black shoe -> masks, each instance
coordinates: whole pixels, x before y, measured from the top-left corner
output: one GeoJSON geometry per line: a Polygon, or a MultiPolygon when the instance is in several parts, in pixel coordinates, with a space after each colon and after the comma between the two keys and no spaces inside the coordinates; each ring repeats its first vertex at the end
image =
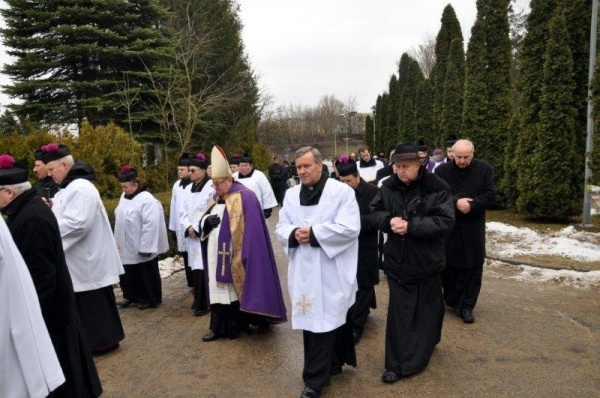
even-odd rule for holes
{"type": "Polygon", "coordinates": [[[125,308],[134,303],[132,301],[128,299],[124,299],[124,300],[117,302],[116,304],[118,308],[125,308]]]}
{"type": "Polygon", "coordinates": [[[353,340],[355,344],[359,342],[361,338],[361,337],[358,333],[354,332],[353,333],[353,340]]]}
{"type": "Polygon", "coordinates": [[[207,309],[203,310],[196,310],[194,313],[195,316],[201,316],[205,315],[209,313],[209,310],[207,309]]]}
{"type": "Polygon", "coordinates": [[[207,342],[213,341],[219,339],[220,337],[212,331],[211,332],[202,337],[202,341],[207,342]]]}
{"type": "Polygon", "coordinates": [[[472,310],[467,308],[464,308],[460,309],[460,315],[464,322],[467,323],[474,323],[474,318],[472,312],[472,310]]]}
{"type": "Polygon", "coordinates": [[[400,376],[395,373],[391,371],[385,371],[383,375],[382,376],[382,381],[386,383],[393,383],[398,381],[399,379],[400,381],[400,376]]]}
{"type": "Polygon", "coordinates": [[[300,397],[301,398],[318,398],[320,395],[320,391],[314,389],[310,387],[306,386],[303,391],[300,397]]]}
{"type": "Polygon", "coordinates": [[[150,304],[148,303],[138,303],[137,306],[138,309],[146,309],[150,307],[150,304]]]}

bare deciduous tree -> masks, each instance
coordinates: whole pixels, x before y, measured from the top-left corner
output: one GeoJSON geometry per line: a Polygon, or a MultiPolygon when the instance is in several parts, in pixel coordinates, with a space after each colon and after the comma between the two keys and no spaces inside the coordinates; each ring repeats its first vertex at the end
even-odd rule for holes
{"type": "Polygon", "coordinates": [[[436,38],[430,34],[427,34],[424,39],[423,43],[417,46],[412,48],[408,53],[411,57],[417,61],[421,68],[423,72],[425,77],[428,78],[435,64],[435,52],[436,38]]]}

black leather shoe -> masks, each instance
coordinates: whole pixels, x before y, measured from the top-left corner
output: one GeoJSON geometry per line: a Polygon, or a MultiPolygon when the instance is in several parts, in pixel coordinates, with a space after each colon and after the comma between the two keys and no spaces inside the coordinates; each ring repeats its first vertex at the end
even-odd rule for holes
{"type": "Polygon", "coordinates": [[[209,313],[209,310],[207,309],[203,310],[196,310],[194,313],[195,316],[201,316],[205,315],[209,313]]]}
{"type": "Polygon", "coordinates": [[[213,341],[219,339],[220,337],[212,331],[211,332],[202,337],[202,341],[207,342],[213,341]]]}
{"type": "Polygon", "coordinates": [[[395,373],[391,371],[385,371],[383,375],[382,376],[382,381],[386,383],[393,383],[398,381],[399,379],[400,381],[400,376],[395,373]]]}
{"type": "Polygon", "coordinates": [[[138,303],[137,305],[138,309],[146,309],[150,307],[150,304],[146,303],[138,303]]]}
{"type": "Polygon", "coordinates": [[[320,391],[314,389],[310,387],[306,386],[303,391],[300,397],[301,398],[318,398],[320,395],[320,391]]]}
{"type": "Polygon", "coordinates": [[[462,308],[460,311],[460,315],[464,322],[467,323],[474,323],[474,318],[471,310],[467,308],[462,308]]]}
{"type": "Polygon", "coordinates": [[[118,308],[125,308],[134,303],[132,301],[128,299],[124,299],[124,300],[117,302],[116,304],[118,308]]]}
{"type": "Polygon", "coordinates": [[[361,337],[358,333],[354,332],[353,333],[353,340],[355,344],[359,342],[361,337]]]}

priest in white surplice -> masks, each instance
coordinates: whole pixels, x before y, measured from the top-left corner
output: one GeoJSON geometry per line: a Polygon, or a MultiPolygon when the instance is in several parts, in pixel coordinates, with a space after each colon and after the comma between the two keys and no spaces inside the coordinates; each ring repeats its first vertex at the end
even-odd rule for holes
{"type": "Polygon", "coordinates": [[[42,147],[42,160],[46,165],[49,174],[60,187],[56,196],[48,201],[58,222],[67,264],[73,283],[79,313],[92,353],[99,353],[118,348],[120,342],[125,336],[117,308],[112,285],[119,282],[119,277],[124,271],[109,221],[99,193],[91,181],[95,179],[95,174],[92,168],[80,160],[74,161],[67,146],[52,143],[42,147]]]}
{"type": "Polygon", "coordinates": [[[288,286],[292,304],[292,328],[303,330],[305,354],[303,376],[305,387],[301,397],[316,397],[320,395],[321,389],[329,384],[330,376],[341,373],[343,364],[357,365],[351,327],[347,320],[348,309],[354,304],[357,286],[358,238],[361,226],[359,209],[354,192],[349,186],[330,178],[323,172],[322,157],[317,148],[305,147],[296,151],[295,162],[301,184],[289,189],[284,200],[276,230],[277,237],[289,257],[288,286]]]}
{"type": "Polygon", "coordinates": [[[0,362],[0,397],[26,397],[43,398],[66,381],[43,319],[37,294],[28,269],[2,217],[0,217],[0,362]]]}
{"type": "Polygon", "coordinates": [[[114,234],[117,245],[125,270],[125,277],[120,277],[124,300],[119,307],[125,307],[136,302],[138,309],[155,308],[162,303],[162,283],[159,270],[158,255],[169,250],[166,226],[162,204],[147,190],[147,186],[141,182],[135,169],[126,164],[117,175],[123,190],[119,203],[115,211],[115,223],[114,234]]]}
{"type": "Polygon", "coordinates": [[[215,192],[212,182],[207,173],[208,165],[208,160],[203,153],[199,153],[190,159],[189,174],[191,182],[191,191],[185,198],[180,209],[180,229],[184,232],[186,248],[188,255],[188,263],[192,271],[194,290],[194,300],[192,307],[195,316],[201,316],[207,314],[209,306],[208,289],[206,279],[206,272],[202,258],[202,250],[200,238],[199,222],[215,192]]]}
{"type": "Polygon", "coordinates": [[[177,172],[179,180],[175,182],[172,188],[172,195],[170,205],[169,225],[168,226],[169,230],[175,233],[175,240],[177,243],[177,251],[184,261],[184,266],[187,284],[188,287],[193,287],[193,278],[191,269],[188,263],[188,255],[185,244],[184,231],[181,230],[180,219],[180,212],[181,206],[188,194],[190,193],[191,181],[189,177],[189,153],[183,153],[178,161],[177,172]]]}
{"type": "Polygon", "coordinates": [[[240,157],[239,170],[238,172],[233,173],[233,178],[254,192],[258,199],[264,214],[265,218],[269,218],[272,213],[272,209],[278,205],[276,198],[270,183],[264,173],[254,168],[252,156],[248,154],[245,154],[240,157]]]}

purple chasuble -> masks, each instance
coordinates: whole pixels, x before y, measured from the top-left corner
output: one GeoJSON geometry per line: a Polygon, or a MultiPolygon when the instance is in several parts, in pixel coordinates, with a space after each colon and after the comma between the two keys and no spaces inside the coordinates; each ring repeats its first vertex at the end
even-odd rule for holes
{"type": "MultiPolygon", "coordinates": [[[[261,206],[255,194],[249,189],[239,182],[234,182],[227,195],[238,192],[241,196],[244,224],[244,230],[241,235],[242,241],[241,260],[245,273],[240,304],[240,309],[245,312],[268,316],[271,322],[278,323],[287,321],[286,308],[284,302],[275,258],[268,229],[261,206]]],[[[226,209],[223,214],[218,245],[219,251],[216,280],[221,283],[233,283],[231,260],[234,256],[233,249],[236,245],[232,242],[231,227],[228,210],[226,209]],[[225,271],[222,273],[223,255],[225,259],[225,271]]]]}

